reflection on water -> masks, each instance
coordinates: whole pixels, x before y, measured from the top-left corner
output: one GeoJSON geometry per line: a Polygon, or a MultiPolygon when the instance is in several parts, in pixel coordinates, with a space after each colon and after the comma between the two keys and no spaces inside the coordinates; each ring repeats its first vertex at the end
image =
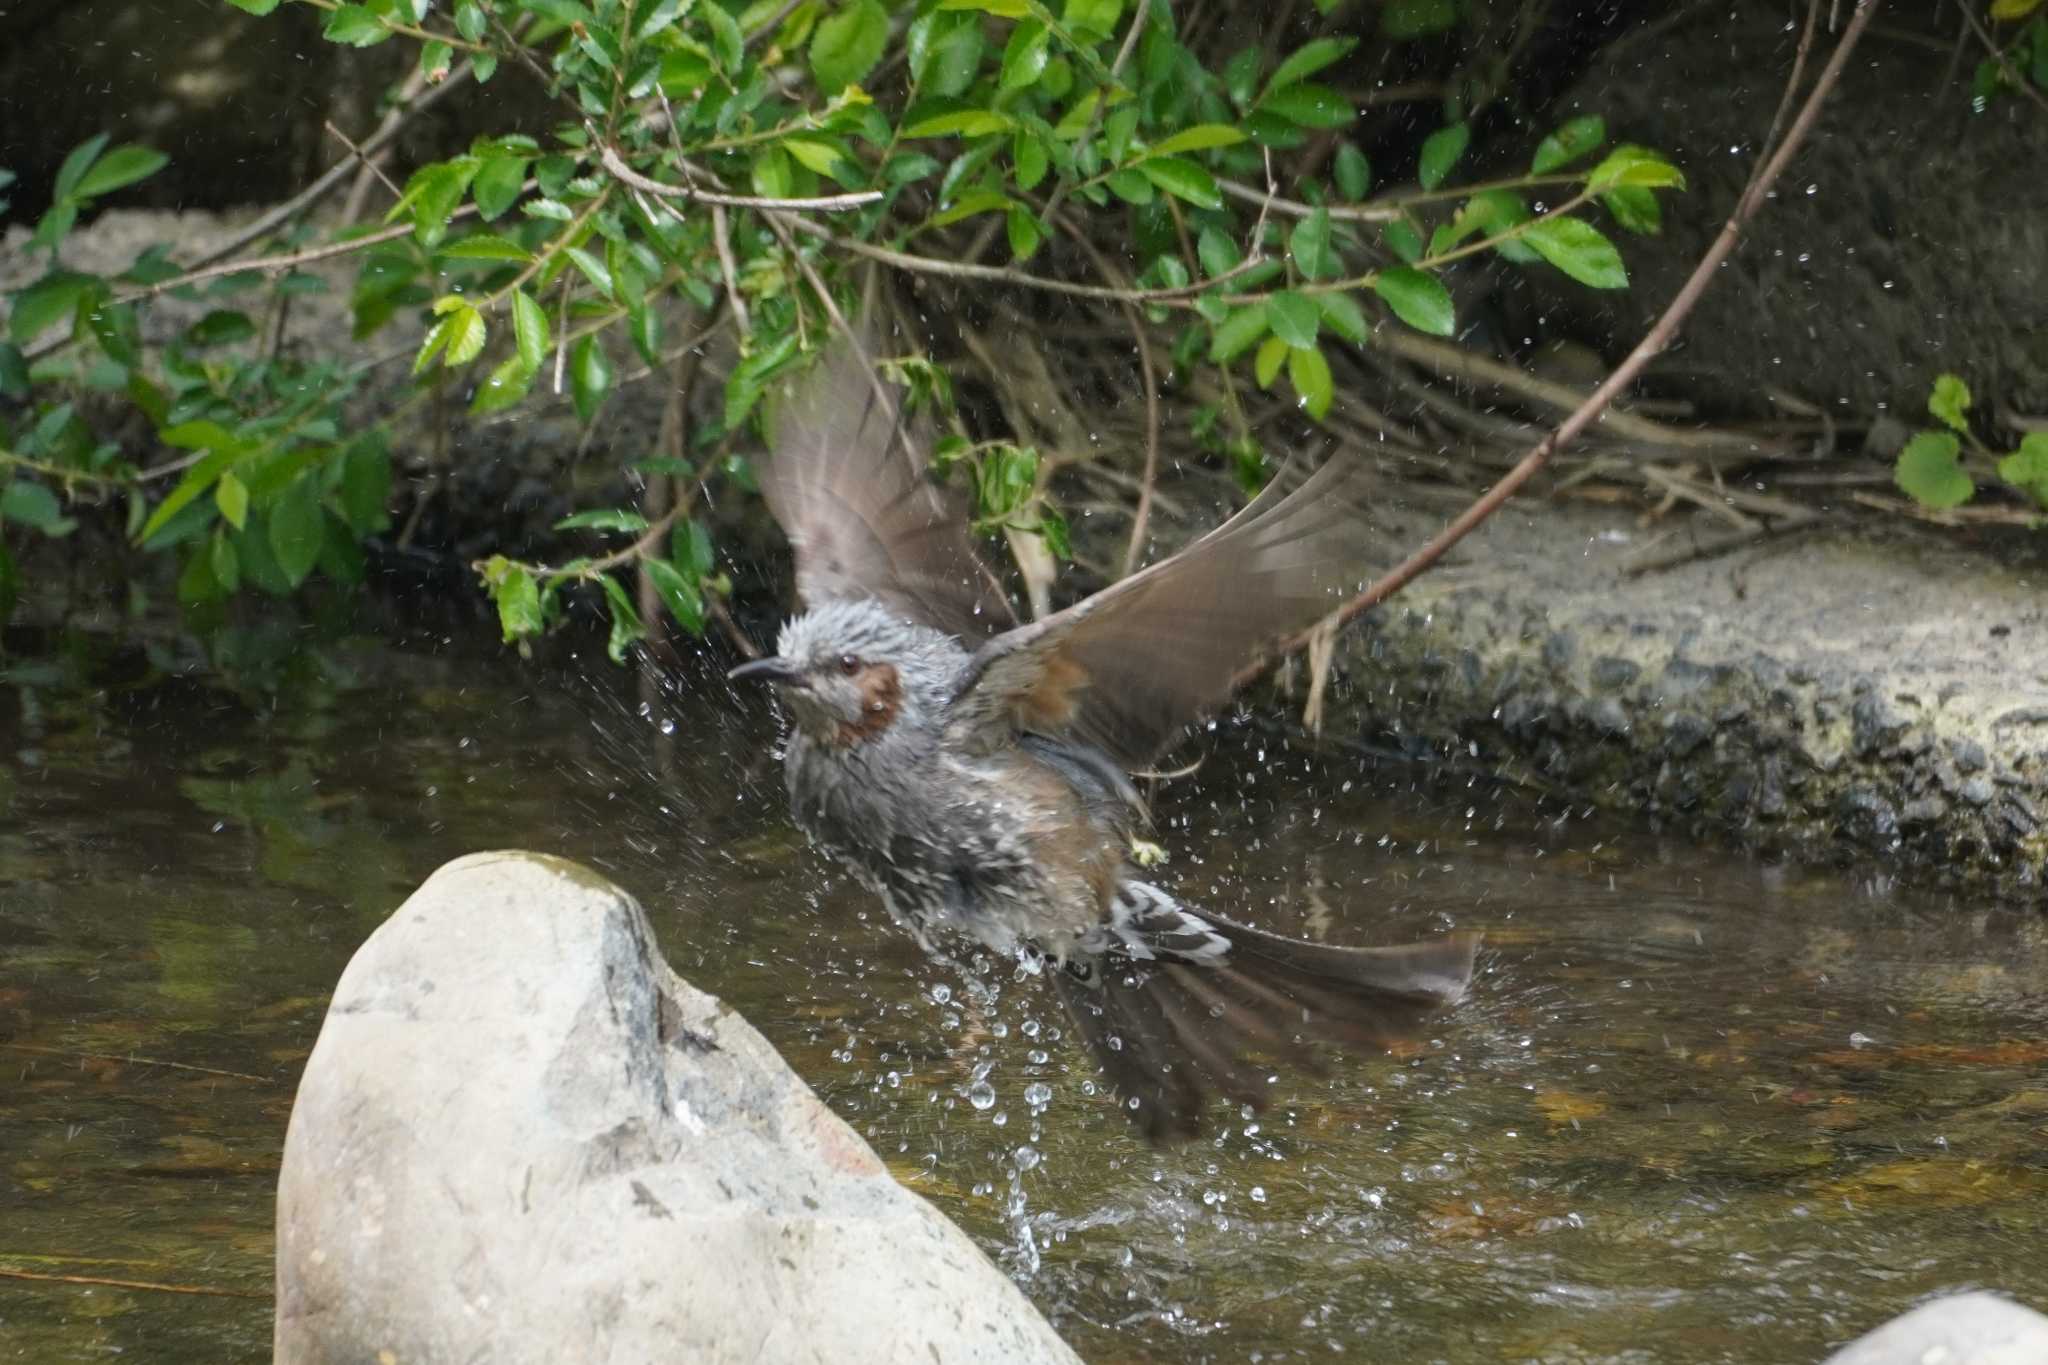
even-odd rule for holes
{"type": "Polygon", "coordinates": [[[490,654],[334,651],[264,702],[146,673],[134,660],[12,661],[0,707],[0,1359],[214,1361],[267,1358],[273,1184],[295,1076],[318,1030],[326,993],[357,943],[429,870],[463,851],[519,844],[588,860],[641,897],[678,969],[743,1010],[909,1183],[972,1231],[1092,1362],[1323,1358],[1696,1362],[1806,1359],[1932,1292],[1988,1284],[2048,1306],[2047,936],[2037,918],[1778,868],[1612,829],[1478,785],[1348,754],[1311,760],[1271,740],[1162,795],[1174,883],[1186,896],[1255,922],[1344,942],[1398,941],[1459,925],[1489,935],[1473,1000],[1412,1055],[1340,1066],[1329,1080],[1286,1081],[1263,1116],[1221,1113],[1211,1140],[1164,1155],[1142,1147],[1100,1095],[1049,994],[1009,982],[992,1010],[925,966],[870,902],[804,849],[785,821],[765,723],[717,685],[641,704],[626,677],[545,680],[490,654]],[[204,1287],[191,1296],[98,1281],[204,1287]]]}

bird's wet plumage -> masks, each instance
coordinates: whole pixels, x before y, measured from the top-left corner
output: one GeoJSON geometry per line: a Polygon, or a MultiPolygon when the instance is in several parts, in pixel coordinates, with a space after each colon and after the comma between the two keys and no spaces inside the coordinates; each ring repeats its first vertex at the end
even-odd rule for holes
{"type": "Polygon", "coordinates": [[[1231,688],[1231,680],[1264,646],[1312,625],[1339,602],[1363,563],[1360,464],[1334,460],[1289,490],[1275,486],[1196,545],[1065,610],[1019,627],[994,577],[975,555],[965,521],[925,473],[924,440],[859,350],[843,345],[822,359],[781,403],[761,488],[793,544],[804,612],[783,627],[776,658],[734,670],[776,682],[792,718],[785,772],[796,821],[883,899],[894,918],[936,954],[957,938],[1044,966],[1135,1123],[1155,1141],[1198,1133],[1210,1094],[1257,1106],[1266,1094],[1262,1057],[1313,1066],[1312,1042],[1384,1048],[1464,992],[1477,944],[1469,934],[1395,948],[1351,949],[1285,939],[1183,904],[1130,863],[1130,844],[1150,820],[1128,773],[1148,766],[1231,688]]]}

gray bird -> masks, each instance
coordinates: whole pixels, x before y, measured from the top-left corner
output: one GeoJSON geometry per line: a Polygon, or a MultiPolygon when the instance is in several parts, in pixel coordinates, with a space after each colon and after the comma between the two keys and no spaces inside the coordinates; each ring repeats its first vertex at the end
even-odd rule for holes
{"type": "Polygon", "coordinates": [[[967,524],[927,474],[923,425],[908,423],[859,350],[843,344],[808,371],[781,405],[759,485],[795,550],[797,587],[806,610],[782,627],[777,655],[735,667],[729,676],[773,682],[791,720],[784,767],[794,818],[813,840],[881,897],[892,917],[936,957],[964,942],[1049,976],[1133,1120],[1154,1143],[1196,1136],[1211,1092],[1257,1108],[1266,1096],[1265,1056],[1314,1065],[1310,1042],[1382,1048],[1464,993],[1478,938],[1467,933],[1402,947],[1355,949],[1292,940],[1192,908],[1145,878],[1130,853],[1150,814],[1128,774],[1146,770],[1192,722],[1230,695],[1233,677],[1265,645],[1320,620],[1359,572],[1359,461],[1333,459],[1289,493],[1269,488],[1224,525],[1182,552],[1041,621],[1018,625],[998,583],[974,555],[967,524]]]}

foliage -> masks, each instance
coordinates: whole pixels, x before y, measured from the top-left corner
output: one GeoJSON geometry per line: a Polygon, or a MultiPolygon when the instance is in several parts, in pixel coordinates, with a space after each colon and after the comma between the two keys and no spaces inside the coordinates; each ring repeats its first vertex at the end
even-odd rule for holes
{"type": "MultiPolygon", "coordinates": [[[[1419,151],[1414,183],[1373,190],[1373,166],[1344,136],[1359,111],[1333,79],[1367,55],[1341,15],[1298,46],[1194,51],[1167,0],[752,0],[298,0],[324,11],[326,38],[350,46],[412,42],[425,80],[538,81],[561,119],[548,138],[496,135],[410,173],[383,224],[346,226],[329,247],[360,257],[351,303],[357,341],[411,319],[426,328],[408,377],[373,424],[350,426],[346,406],[368,363],[283,355],[276,312],[320,280],[285,263],[306,238],[284,238],[264,295],[256,267],[184,274],[154,251],[113,279],[64,269],[61,248],[81,209],[163,164],[158,153],[92,140],[72,156],[34,240],[50,268],[14,296],[0,384],[23,415],[0,430],[1,515],[44,536],[68,531],[67,503],[114,507],[141,549],[179,556],[179,599],[201,614],[244,586],[285,593],[316,573],[347,582],[361,572],[363,540],[387,529],[393,436],[422,397],[458,398],[478,417],[549,400],[564,381],[579,420],[597,423],[629,366],[663,373],[714,328],[731,328],[740,350],[716,416],[633,469],[676,481],[677,499],[660,516],[612,509],[569,518],[557,529],[610,538],[611,552],[548,566],[494,557],[477,566],[510,640],[546,631],[569,585],[594,585],[609,606],[615,657],[647,630],[618,571],[637,569],[681,628],[697,633],[728,586],[692,501],[706,484],[747,483],[743,451],[770,388],[854,310],[855,267],[871,262],[970,288],[1046,289],[1141,307],[1150,325],[1171,327],[1175,367],[1288,386],[1306,416],[1321,421],[1337,400],[1329,348],[1369,345],[1373,327],[1396,324],[1447,337],[1457,325],[1444,268],[1483,252],[1608,290],[1627,286],[1625,263],[1597,213],[1635,234],[1658,230],[1657,191],[1684,188],[1680,171],[1651,150],[1610,143],[1601,119],[1578,117],[1541,139],[1526,174],[1461,188],[1475,102],[1455,89],[1419,151]],[[138,311],[164,292],[210,304],[205,318],[162,347],[142,345],[138,311]],[[1115,242],[1132,280],[1077,277],[1066,238],[1115,242]],[[137,452],[98,435],[87,411],[139,416],[150,434],[137,452]]],[[[981,527],[1037,536],[1065,557],[1067,530],[1035,450],[954,435],[935,464],[971,490],[981,527]]],[[[1435,0],[1393,0],[1379,9],[1381,45],[1426,40],[1458,24],[1460,7],[1435,0]]],[[[1192,435],[1256,483],[1264,463],[1247,422],[1229,408],[1202,414],[1192,435]]],[[[892,372],[945,414],[951,391],[926,361],[896,358],[892,372]]],[[[260,16],[282,0],[225,0],[260,16]]]]}
{"type": "Polygon", "coordinates": [[[2048,431],[2026,433],[2015,450],[2001,455],[1976,437],[1967,418],[1973,400],[1965,382],[1955,374],[1941,374],[1936,380],[1930,393],[1928,409],[1948,430],[1928,429],[1916,433],[1906,444],[1895,461],[1894,479],[1899,488],[1924,507],[1940,510],[1965,504],[1976,494],[1978,486],[1968,470],[1972,465],[1995,472],[1997,478],[2048,511],[2048,431]]]}

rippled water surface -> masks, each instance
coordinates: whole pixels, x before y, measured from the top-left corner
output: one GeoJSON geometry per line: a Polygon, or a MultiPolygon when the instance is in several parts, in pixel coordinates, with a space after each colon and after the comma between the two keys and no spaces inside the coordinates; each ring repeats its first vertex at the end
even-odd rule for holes
{"type": "Polygon", "coordinates": [[[274,700],[161,676],[136,657],[56,650],[0,665],[0,1360],[217,1362],[268,1358],[273,1185],[296,1076],[320,1026],[326,993],[356,945],[435,865],[462,852],[514,844],[586,859],[642,898],[677,968],[743,1010],[909,1183],[972,1231],[1091,1362],[1322,1359],[1705,1362],[1806,1360],[1935,1291],[1992,1285],[2048,1308],[2048,937],[2039,918],[1741,858],[1586,819],[1530,797],[1360,754],[1305,755],[1244,738],[1159,798],[1175,886],[1233,916],[1347,943],[1388,942],[1465,926],[1488,933],[1474,997],[1411,1056],[1340,1064],[1329,1079],[1288,1079],[1256,1120],[1223,1111],[1209,1141],[1159,1154],[1128,1135],[1043,993],[1007,983],[994,1010],[973,1006],[799,843],[784,819],[766,720],[716,685],[642,699],[624,674],[544,675],[497,654],[341,648],[303,665],[274,700]]]}

